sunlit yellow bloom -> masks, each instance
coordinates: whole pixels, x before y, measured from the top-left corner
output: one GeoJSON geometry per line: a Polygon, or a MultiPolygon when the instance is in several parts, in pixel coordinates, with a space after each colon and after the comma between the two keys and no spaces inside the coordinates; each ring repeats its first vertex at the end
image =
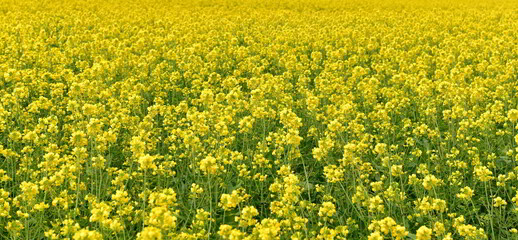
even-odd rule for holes
{"type": "Polygon", "coordinates": [[[140,168],[143,170],[152,169],[157,169],[157,166],[152,162],[157,158],[153,156],[151,156],[148,154],[145,155],[140,157],[139,156],[138,163],[140,164],[140,168]]]}
{"type": "Polygon", "coordinates": [[[460,191],[460,193],[456,194],[457,197],[462,199],[466,199],[470,200],[474,193],[474,192],[471,188],[466,186],[467,187],[462,188],[460,191]]]}
{"type": "Polygon", "coordinates": [[[215,158],[211,156],[207,156],[207,157],[200,161],[200,169],[206,174],[216,174],[220,167],[219,166],[217,162],[216,158],[215,158]]]}
{"type": "Polygon", "coordinates": [[[507,205],[507,202],[500,197],[497,197],[493,199],[493,206],[498,207],[507,205]]]}
{"type": "Polygon", "coordinates": [[[82,229],[80,230],[74,234],[73,239],[76,240],[87,240],[91,239],[94,240],[98,240],[103,239],[102,234],[96,231],[91,231],[86,229],[82,229]]]}
{"type": "Polygon", "coordinates": [[[162,239],[162,235],[161,230],[155,227],[151,226],[152,227],[145,227],[141,232],[137,234],[137,239],[140,240],[158,240],[162,239]]]}
{"type": "Polygon", "coordinates": [[[425,226],[421,226],[417,231],[416,235],[416,239],[419,240],[430,240],[432,236],[432,230],[425,226]]]}

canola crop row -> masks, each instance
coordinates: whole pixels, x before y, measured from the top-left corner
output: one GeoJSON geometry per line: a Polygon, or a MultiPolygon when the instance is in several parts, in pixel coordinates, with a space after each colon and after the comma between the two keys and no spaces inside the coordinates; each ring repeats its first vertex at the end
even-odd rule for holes
{"type": "Polygon", "coordinates": [[[432,1],[410,0],[387,1],[231,0],[164,1],[152,0],[67,1],[5,0],[0,7],[0,239],[291,239],[398,239],[518,239],[518,29],[518,3],[514,1],[432,1]]]}

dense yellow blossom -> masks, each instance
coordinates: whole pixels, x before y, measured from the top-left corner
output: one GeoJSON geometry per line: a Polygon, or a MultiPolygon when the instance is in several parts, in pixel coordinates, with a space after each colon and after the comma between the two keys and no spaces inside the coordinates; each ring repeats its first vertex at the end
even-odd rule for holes
{"type": "Polygon", "coordinates": [[[467,186],[463,188],[460,191],[460,193],[456,194],[457,197],[462,199],[466,199],[470,200],[474,193],[474,191],[469,187],[467,186]]]}
{"type": "Polygon", "coordinates": [[[162,235],[161,230],[155,227],[145,227],[141,232],[137,234],[137,239],[140,240],[160,240],[162,239],[162,235]]]}
{"type": "Polygon", "coordinates": [[[518,97],[517,1],[377,0],[191,0],[161,1],[157,0],[67,1],[5,0],[0,6],[0,235],[10,239],[313,239],[509,239],[516,235],[518,200],[518,97]]]}
{"type": "Polygon", "coordinates": [[[417,231],[416,235],[416,239],[419,240],[430,240],[432,237],[432,229],[429,228],[425,226],[421,226],[417,231]]]}
{"type": "Polygon", "coordinates": [[[102,234],[96,231],[91,231],[86,229],[82,229],[80,230],[74,234],[73,239],[76,240],[88,240],[86,239],[98,240],[102,239],[102,234]]]}

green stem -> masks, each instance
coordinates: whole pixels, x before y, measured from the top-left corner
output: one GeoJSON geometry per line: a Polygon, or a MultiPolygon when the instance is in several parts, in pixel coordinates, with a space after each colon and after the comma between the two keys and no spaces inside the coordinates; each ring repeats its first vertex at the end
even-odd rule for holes
{"type": "Polygon", "coordinates": [[[490,219],[490,223],[491,229],[492,239],[496,239],[495,236],[494,230],[493,217],[493,206],[490,201],[491,196],[488,195],[487,187],[487,183],[485,181],[484,183],[484,187],[487,201],[490,219]]]}
{"type": "MultiPolygon", "coordinates": [[[[142,206],[143,204],[142,213],[144,217],[145,213],[146,205],[146,201],[147,181],[147,170],[144,170],[144,181],[143,183],[144,187],[143,191],[144,191],[143,201],[142,206]]],[[[145,225],[145,219],[143,219],[142,226],[144,229],[145,225]]]]}

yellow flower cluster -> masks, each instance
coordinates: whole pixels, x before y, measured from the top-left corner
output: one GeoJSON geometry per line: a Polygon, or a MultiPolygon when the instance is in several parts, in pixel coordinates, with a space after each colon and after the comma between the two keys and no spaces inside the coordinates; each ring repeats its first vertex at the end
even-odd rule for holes
{"type": "Polygon", "coordinates": [[[223,208],[225,210],[230,210],[236,207],[242,202],[247,199],[251,196],[246,194],[244,189],[240,188],[242,189],[233,190],[231,194],[222,194],[220,198],[220,201],[219,206],[223,208]]]}
{"type": "Polygon", "coordinates": [[[378,221],[379,220],[374,220],[370,225],[369,223],[368,229],[373,232],[369,235],[369,239],[385,239],[382,236],[388,235],[390,233],[392,237],[398,240],[404,239],[409,233],[404,226],[398,225],[395,221],[395,220],[390,217],[387,217],[383,219],[378,221]]]}

